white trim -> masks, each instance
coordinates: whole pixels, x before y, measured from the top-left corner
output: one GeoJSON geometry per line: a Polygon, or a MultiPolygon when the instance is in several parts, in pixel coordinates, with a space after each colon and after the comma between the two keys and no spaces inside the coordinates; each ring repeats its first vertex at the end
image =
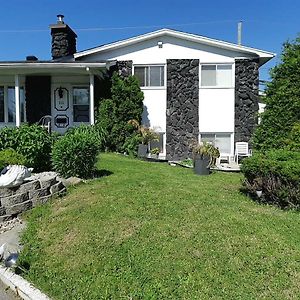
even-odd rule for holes
{"type": "Polygon", "coordinates": [[[94,107],[94,75],[92,74],[90,74],[90,83],[89,88],[90,94],[89,92],[90,100],[90,108],[89,106],[90,112],[90,124],[93,125],[95,124],[95,120],[94,107]]]}
{"type": "Polygon", "coordinates": [[[88,68],[86,67],[94,68],[103,67],[103,68],[107,66],[107,64],[111,64],[113,62],[97,63],[77,62],[68,63],[44,62],[39,62],[32,63],[24,62],[0,62],[0,69],[9,67],[22,68],[73,68],[88,68]]]}
{"type": "Polygon", "coordinates": [[[15,76],[15,111],[16,117],[15,115],[16,126],[19,127],[21,122],[20,121],[20,81],[19,76],[17,73],[15,76]]]}
{"type": "Polygon", "coordinates": [[[268,60],[274,57],[276,54],[274,53],[249,47],[239,45],[215,39],[208,38],[203,36],[178,31],[169,29],[161,29],[149,33],[126,39],[121,41],[115,42],[101,46],[86,50],[75,53],[73,57],[77,58],[101,52],[118,48],[141,42],[154,38],[159,37],[166,35],[195,42],[229,50],[241,53],[245,53],[267,59],[268,60]]]}

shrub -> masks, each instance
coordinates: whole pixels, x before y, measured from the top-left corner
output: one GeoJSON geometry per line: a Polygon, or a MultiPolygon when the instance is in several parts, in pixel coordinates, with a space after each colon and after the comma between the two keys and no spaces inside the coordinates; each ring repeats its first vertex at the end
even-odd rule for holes
{"type": "Polygon", "coordinates": [[[259,200],[263,202],[275,204],[283,208],[300,208],[300,152],[296,152],[285,150],[271,150],[264,154],[260,153],[257,153],[251,157],[243,160],[241,170],[245,176],[245,186],[252,195],[256,195],[256,190],[262,190],[263,195],[259,200]]]}
{"type": "Polygon", "coordinates": [[[138,146],[139,145],[141,141],[141,137],[140,134],[136,133],[134,133],[126,139],[124,145],[124,151],[130,155],[131,156],[137,156],[137,152],[138,146]]]}
{"type": "Polygon", "coordinates": [[[75,177],[87,178],[92,177],[94,173],[96,160],[99,153],[102,142],[98,132],[94,126],[80,126],[69,131],[63,136],[57,140],[53,147],[52,154],[52,163],[54,170],[64,177],[77,176],[75,177]]]}
{"type": "Polygon", "coordinates": [[[266,151],[273,148],[282,148],[286,147],[286,142],[293,127],[298,122],[300,122],[300,87],[299,83],[300,73],[300,35],[295,41],[287,42],[283,45],[283,50],[281,56],[281,62],[271,70],[271,82],[267,85],[265,101],[266,103],[266,107],[265,111],[262,115],[261,122],[254,133],[253,142],[254,148],[262,151],[266,151]]]}
{"type": "Polygon", "coordinates": [[[108,132],[108,137],[106,145],[105,145],[108,150],[122,152],[124,151],[124,145],[126,140],[132,135],[135,129],[127,123],[129,120],[134,119],[140,123],[142,118],[143,108],[143,93],[140,89],[138,81],[134,76],[130,76],[124,78],[114,73],[112,77],[111,99],[106,99],[101,101],[97,118],[97,124],[108,132]]]}
{"type": "Polygon", "coordinates": [[[8,165],[26,165],[26,160],[24,156],[16,152],[15,150],[11,149],[6,149],[1,151],[0,152],[0,171],[5,167],[8,165]]]}
{"type": "Polygon", "coordinates": [[[0,150],[11,148],[17,152],[25,157],[28,167],[33,167],[36,172],[42,171],[49,170],[51,166],[51,150],[54,140],[54,136],[48,133],[46,130],[39,126],[35,125],[23,125],[19,127],[6,127],[0,130],[0,150]]]}

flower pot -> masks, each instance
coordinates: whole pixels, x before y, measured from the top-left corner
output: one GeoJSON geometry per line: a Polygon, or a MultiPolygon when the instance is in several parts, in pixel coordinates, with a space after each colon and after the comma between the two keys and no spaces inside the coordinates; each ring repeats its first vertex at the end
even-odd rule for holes
{"type": "Polygon", "coordinates": [[[194,158],[194,173],[200,175],[209,175],[210,173],[210,168],[209,164],[210,162],[210,158],[209,156],[205,156],[197,155],[194,158]]]}
{"type": "Polygon", "coordinates": [[[148,152],[148,145],[140,144],[139,143],[138,150],[138,157],[146,157],[148,152]]]}

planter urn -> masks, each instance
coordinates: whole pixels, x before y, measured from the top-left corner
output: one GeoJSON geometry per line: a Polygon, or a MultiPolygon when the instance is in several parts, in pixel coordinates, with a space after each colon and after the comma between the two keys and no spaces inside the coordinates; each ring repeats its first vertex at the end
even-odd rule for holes
{"type": "Polygon", "coordinates": [[[146,157],[148,152],[148,145],[140,144],[139,143],[138,150],[138,157],[146,157]]]}
{"type": "Polygon", "coordinates": [[[194,158],[194,173],[198,175],[209,175],[210,173],[210,165],[209,167],[210,161],[210,156],[202,155],[196,155],[194,158]]]}

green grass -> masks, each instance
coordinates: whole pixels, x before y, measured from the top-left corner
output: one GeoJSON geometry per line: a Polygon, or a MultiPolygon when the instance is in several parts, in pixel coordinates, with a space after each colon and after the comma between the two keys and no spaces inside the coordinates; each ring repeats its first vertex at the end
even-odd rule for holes
{"type": "Polygon", "coordinates": [[[102,154],[99,163],[99,169],[111,170],[112,174],[73,188],[67,197],[54,200],[51,204],[34,209],[27,215],[28,227],[23,238],[25,245],[21,261],[30,265],[29,273],[23,275],[54,299],[240,299],[300,299],[300,218],[299,213],[282,211],[274,207],[257,204],[239,192],[242,175],[218,173],[203,177],[194,175],[190,169],[169,166],[165,164],[145,162],[131,159],[120,155],[102,154]]]}

